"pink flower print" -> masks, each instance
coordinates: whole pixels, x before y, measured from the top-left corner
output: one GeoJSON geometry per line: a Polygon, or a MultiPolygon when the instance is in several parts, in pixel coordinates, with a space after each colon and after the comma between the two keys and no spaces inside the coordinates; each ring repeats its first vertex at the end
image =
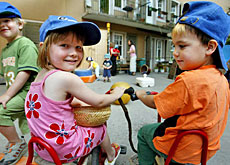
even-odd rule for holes
{"type": "Polygon", "coordinates": [[[84,155],[89,153],[90,152],[90,148],[94,147],[93,146],[93,141],[92,141],[94,138],[94,134],[93,132],[90,136],[90,130],[86,131],[88,132],[88,137],[87,137],[84,139],[86,146],[83,153],[84,155]]]}
{"type": "Polygon", "coordinates": [[[70,161],[77,158],[79,156],[77,155],[80,149],[80,146],[79,146],[76,151],[74,155],[74,156],[70,153],[64,156],[67,160],[68,158],[68,161],[70,161]]]}
{"type": "Polygon", "coordinates": [[[71,130],[73,130],[77,131],[78,126],[75,120],[74,123],[74,124],[71,128],[71,130]]]}
{"type": "Polygon", "coordinates": [[[97,146],[101,143],[103,139],[105,134],[105,130],[103,128],[103,132],[100,139],[98,140],[97,145],[97,146]]]}
{"type": "Polygon", "coordinates": [[[27,100],[26,105],[26,106],[29,110],[26,115],[27,118],[30,119],[32,115],[32,113],[35,118],[39,118],[39,114],[37,110],[41,108],[41,104],[38,100],[37,102],[38,97],[37,93],[36,95],[35,93],[33,97],[31,93],[29,96],[29,100],[27,100]]]}
{"type": "Polygon", "coordinates": [[[67,131],[65,131],[64,126],[64,122],[61,127],[61,129],[58,124],[53,123],[53,124],[50,125],[50,129],[54,131],[50,131],[45,134],[45,136],[47,139],[51,139],[57,137],[56,143],[60,145],[64,143],[64,136],[67,140],[69,137],[69,135],[67,131]]]}

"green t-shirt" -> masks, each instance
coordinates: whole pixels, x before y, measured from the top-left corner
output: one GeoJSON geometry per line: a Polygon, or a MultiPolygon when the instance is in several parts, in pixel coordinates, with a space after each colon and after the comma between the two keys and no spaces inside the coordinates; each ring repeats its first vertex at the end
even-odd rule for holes
{"type": "Polygon", "coordinates": [[[6,47],[2,49],[1,55],[0,60],[1,58],[1,64],[0,75],[4,76],[6,83],[7,89],[11,86],[15,79],[19,71],[32,71],[29,79],[28,80],[19,92],[24,96],[22,97],[26,96],[26,94],[29,89],[31,82],[33,82],[39,70],[37,64],[38,52],[37,48],[33,42],[29,39],[23,36],[15,40],[10,43],[8,43],[6,47]]]}

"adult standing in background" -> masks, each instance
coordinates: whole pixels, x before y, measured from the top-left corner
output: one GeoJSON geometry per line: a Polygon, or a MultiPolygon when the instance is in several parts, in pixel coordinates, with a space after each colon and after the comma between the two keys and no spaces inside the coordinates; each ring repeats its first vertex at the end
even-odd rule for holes
{"type": "Polygon", "coordinates": [[[111,75],[114,76],[116,75],[117,69],[117,62],[116,64],[117,59],[120,55],[120,52],[118,48],[120,47],[117,45],[115,45],[113,49],[112,47],[110,50],[110,57],[111,55],[110,59],[112,62],[111,75]]]}
{"type": "Polygon", "coordinates": [[[128,40],[129,49],[128,53],[130,54],[130,71],[131,75],[135,76],[136,72],[136,57],[137,59],[136,53],[135,46],[133,42],[134,41],[128,40]]]}

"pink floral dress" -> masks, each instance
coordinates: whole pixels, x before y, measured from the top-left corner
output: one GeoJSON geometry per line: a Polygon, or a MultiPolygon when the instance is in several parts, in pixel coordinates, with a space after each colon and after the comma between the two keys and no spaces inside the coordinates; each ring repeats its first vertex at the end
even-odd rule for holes
{"type": "MultiPolygon", "coordinates": [[[[25,111],[30,130],[32,136],[40,137],[47,142],[54,148],[63,164],[64,163],[71,162],[84,155],[88,154],[91,150],[102,142],[105,136],[106,130],[106,126],[104,125],[97,127],[84,127],[77,125],[74,116],[73,109],[70,105],[73,97],[70,98],[64,101],[55,101],[48,98],[44,95],[43,88],[44,83],[48,76],[58,71],[56,70],[48,73],[48,75],[44,78],[42,82],[33,82],[27,95],[25,102],[25,111]]],[[[53,162],[53,160],[45,149],[38,145],[34,145],[35,149],[39,156],[44,159],[53,162]]]]}

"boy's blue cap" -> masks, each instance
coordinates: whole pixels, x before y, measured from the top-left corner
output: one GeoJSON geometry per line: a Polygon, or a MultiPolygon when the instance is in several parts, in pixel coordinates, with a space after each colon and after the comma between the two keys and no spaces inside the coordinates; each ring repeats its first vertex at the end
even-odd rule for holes
{"type": "Polygon", "coordinates": [[[21,15],[18,9],[9,3],[7,2],[0,2],[0,18],[13,18],[17,17],[21,18],[21,15]]]}
{"type": "Polygon", "coordinates": [[[194,2],[189,2],[184,4],[183,10],[183,14],[179,19],[177,23],[190,25],[191,26],[196,28],[200,30],[218,42],[218,50],[221,62],[219,63],[220,67],[226,70],[228,70],[227,66],[223,52],[223,47],[230,32],[230,16],[226,14],[222,8],[218,5],[212,2],[206,1],[192,1],[194,2]]]}
{"type": "Polygon", "coordinates": [[[72,27],[76,28],[76,30],[79,30],[79,28],[81,29],[81,33],[85,35],[85,39],[84,46],[87,46],[97,44],[100,40],[101,38],[101,34],[99,29],[97,25],[91,22],[79,22],[74,18],[70,16],[59,16],[51,15],[42,25],[40,28],[40,41],[43,42],[44,42],[45,39],[49,32],[60,29],[72,27]]]}
{"type": "Polygon", "coordinates": [[[104,58],[110,58],[110,54],[106,54],[105,53],[104,58]]]}
{"type": "Polygon", "coordinates": [[[118,49],[120,47],[117,45],[115,45],[114,48],[118,49]]]}

